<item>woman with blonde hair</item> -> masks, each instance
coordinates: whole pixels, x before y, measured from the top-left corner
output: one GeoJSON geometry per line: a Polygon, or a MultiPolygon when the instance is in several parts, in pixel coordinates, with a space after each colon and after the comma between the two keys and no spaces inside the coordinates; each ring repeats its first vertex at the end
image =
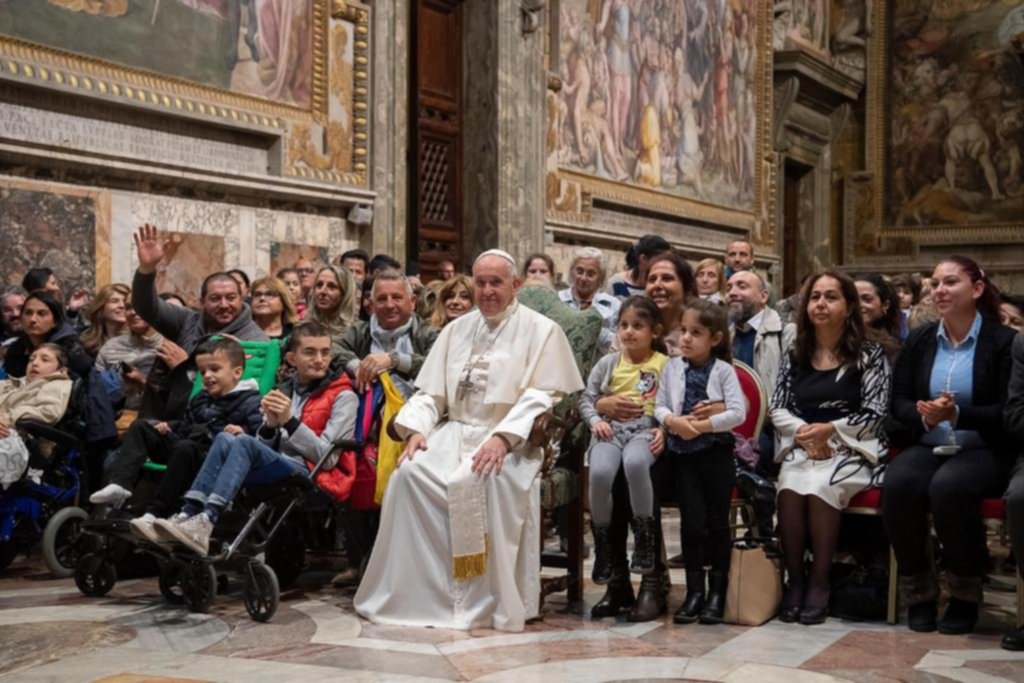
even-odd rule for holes
{"type": "Polygon", "coordinates": [[[357,321],[357,287],[351,273],[343,267],[327,265],[323,267],[317,272],[310,295],[305,320],[322,324],[328,331],[332,339],[332,350],[335,355],[341,350],[341,345],[345,332],[357,321]]]}
{"type": "Polygon", "coordinates": [[[471,278],[463,274],[456,274],[450,279],[445,281],[438,291],[435,308],[429,322],[434,327],[442,329],[449,323],[472,310],[474,306],[474,286],[471,278]]]}
{"type": "Polygon", "coordinates": [[[87,318],[90,326],[80,335],[80,341],[83,347],[89,355],[95,357],[104,343],[110,339],[123,333],[127,325],[126,308],[131,291],[127,284],[116,283],[102,287],[87,309],[87,318]]]}
{"type": "Polygon", "coordinates": [[[726,284],[725,268],[722,262],[713,258],[708,258],[699,262],[695,271],[695,277],[697,293],[702,298],[718,304],[724,304],[726,284]]]}
{"type": "Polygon", "coordinates": [[[250,288],[252,317],[258,326],[273,340],[282,340],[288,336],[298,319],[298,314],[287,285],[277,277],[265,276],[253,282],[250,288]]]}

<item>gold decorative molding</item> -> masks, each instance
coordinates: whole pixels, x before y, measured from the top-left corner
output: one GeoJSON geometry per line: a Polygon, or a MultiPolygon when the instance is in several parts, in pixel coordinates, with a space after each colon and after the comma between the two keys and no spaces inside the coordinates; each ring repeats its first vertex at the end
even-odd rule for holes
{"type": "Polygon", "coordinates": [[[323,96],[327,89],[326,52],[327,0],[314,0],[313,21],[313,36],[312,105],[309,109],[202,84],[176,77],[160,74],[6,36],[0,35],[0,60],[11,75],[46,82],[45,78],[33,78],[41,72],[53,75],[53,84],[72,88],[83,93],[117,99],[133,105],[144,104],[176,113],[197,113],[244,123],[243,114],[269,119],[302,119],[325,123],[326,117],[323,96]]]}
{"type": "Polygon", "coordinates": [[[369,115],[370,12],[365,8],[337,0],[330,3],[330,18],[336,22],[331,30],[330,44],[329,87],[326,92],[328,110],[332,96],[344,108],[349,107],[345,121],[331,121],[323,130],[323,154],[314,142],[314,130],[309,124],[301,122],[293,126],[288,142],[287,159],[284,175],[366,186],[368,179],[369,149],[368,119],[369,115]],[[352,64],[347,64],[343,58],[350,40],[352,45],[352,64]],[[351,35],[343,22],[352,23],[351,35]]]}
{"type": "MultiPolygon", "coordinates": [[[[1024,233],[1024,222],[974,223],[909,226],[889,225],[886,214],[886,189],[891,181],[887,159],[889,80],[889,17],[893,0],[874,0],[875,4],[872,14],[872,33],[869,41],[867,71],[868,90],[866,116],[866,163],[874,183],[873,214],[878,236],[913,240],[917,244],[940,245],[968,245],[978,243],[1018,243],[1024,233]]],[[[933,7],[938,9],[942,3],[936,3],[933,7]]]]}
{"type": "Polygon", "coordinates": [[[175,117],[214,120],[224,125],[283,137],[285,157],[282,175],[363,187],[368,186],[369,134],[370,9],[340,0],[313,0],[311,99],[308,107],[287,104],[123,65],[11,37],[0,35],[0,81],[23,83],[53,91],[154,110],[175,117]],[[346,123],[331,120],[331,99],[350,104],[352,110],[342,113],[346,123]],[[313,141],[322,131],[325,154],[318,159],[309,153],[317,153],[313,141]],[[346,64],[337,49],[346,49],[349,39],[352,44],[352,65],[346,64]],[[351,33],[341,22],[352,23],[351,33]],[[339,28],[345,39],[339,40],[339,28]]]}

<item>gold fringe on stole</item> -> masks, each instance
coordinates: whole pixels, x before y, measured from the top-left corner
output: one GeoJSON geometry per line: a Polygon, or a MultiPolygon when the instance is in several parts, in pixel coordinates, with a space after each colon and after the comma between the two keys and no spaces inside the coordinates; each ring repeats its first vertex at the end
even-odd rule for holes
{"type": "Polygon", "coordinates": [[[453,577],[459,580],[463,580],[475,578],[485,574],[489,547],[489,535],[485,535],[485,551],[471,555],[453,556],[453,577]]]}

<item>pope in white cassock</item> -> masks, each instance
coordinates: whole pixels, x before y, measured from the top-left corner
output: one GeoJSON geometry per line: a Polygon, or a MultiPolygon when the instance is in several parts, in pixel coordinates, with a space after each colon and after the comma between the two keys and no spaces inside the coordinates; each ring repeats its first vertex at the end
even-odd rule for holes
{"type": "Polygon", "coordinates": [[[378,624],[463,629],[486,627],[520,632],[528,619],[538,616],[540,581],[540,487],[541,453],[527,442],[534,420],[557,403],[562,396],[584,388],[569,345],[561,328],[545,317],[518,304],[515,297],[519,284],[515,262],[506,252],[491,250],[479,256],[472,267],[477,309],[446,326],[434,344],[416,380],[417,392],[397,414],[396,429],[407,444],[384,496],[380,531],[354,602],[357,613],[378,624]]]}

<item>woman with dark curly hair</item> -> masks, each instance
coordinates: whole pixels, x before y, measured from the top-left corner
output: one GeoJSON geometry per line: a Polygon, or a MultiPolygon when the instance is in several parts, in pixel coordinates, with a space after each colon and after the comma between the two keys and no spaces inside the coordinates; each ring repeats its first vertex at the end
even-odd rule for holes
{"type": "Polygon", "coordinates": [[[881,436],[883,419],[889,408],[891,373],[889,362],[881,345],[868,339],[854,282],[843,274],[828,272],[813,275],[804,288],[794,349],[783,356],[770,414],[776,433],[775,461],[780,463],[778,506],[779,527],[789,582],[779,619],[808,625],[822,623],[828,614],[829,572],[838,540],[841,512],[855,494],[873,484],[874,467],[887,452],[881,436]],[[805,573],[804,557],[809,544],[813,559],[809,574],[805,573]]]}

